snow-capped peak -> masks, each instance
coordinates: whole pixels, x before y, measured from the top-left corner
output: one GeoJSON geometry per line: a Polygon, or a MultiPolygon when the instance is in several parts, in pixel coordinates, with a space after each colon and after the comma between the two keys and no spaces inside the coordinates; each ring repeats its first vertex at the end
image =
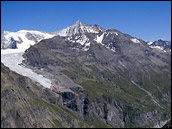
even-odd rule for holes
{"type": "Polygon", "coordinates": [[[30,45],[33,45],[38,42],[42,40],[43,39],[51,38],[56,35],[54,35],[43,32],[31,30],[19,30],[21,31],[14,32],[4,31],[2,36],[1,37],[1,49],[16,49],[21,51],[25,51],[26,49],[30,47],[30,45]]]}
{"type": "Polygon", "coordinates": [[[165,41],[165,40],[161,38],[161,39],[158,40],[153,42],[147,42],[147,43],[149,46],[150,47],[154,49],[160,50],[164,52],[171,52],[171,41],[165,41]]]}
{"type": "Polygon", "coordinates": [[[54,32],[51,33],[55,35],[66,36],[70,36],[81,33],[99,33],[99,31],[104,31],[104,29],[97,25],[88,25],[78,20],[75,24],[68,27],[64,29],[54,32]]]}
{"type": "Polygon", "coordinates": [[[77,20],[74,25],[77,26],[84,26],[85,24],[79,20],[77,20]]]}

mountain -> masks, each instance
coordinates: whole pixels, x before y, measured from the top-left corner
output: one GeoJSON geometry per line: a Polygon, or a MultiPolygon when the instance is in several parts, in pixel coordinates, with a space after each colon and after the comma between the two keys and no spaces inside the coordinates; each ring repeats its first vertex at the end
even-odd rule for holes
{"type": "Polygon", "coordinates": [[[44,39],[53,37],[54,35],[49,34],[45,32],[37,31],[21,30],[17,32],[14,32],[4,31],[1,37],[1,49],[8,49],[6,48],[16,49],[16,48],[21,50],[22,49],[26,49],[32,45],[33,45],[38,42],[44,39]]]}
{"type": "Polygon", "coordinates": [[[171,52],[171,41],[166,41],[162,39],[152,42],[149,42],[148,44],[151,48],[155,48],[164,52],[171,52]]]}
{"type": "Polygon", "coordinates": [[[103,31],[104,29],[97,25],[89,25],[85,24],[82,22],[78,20],[75,24],[68,27],[64,29],[54,32],[51,33],[55,35],[66,36],[70,36],[81,33],[98,33],[99,31],[103,31]]]}
{"type": "MultiPolygon", "coordinates": [[[[47,89],[53,93],[50,94],[57,93],[61,98],[61,103],[57,102],[56,104],[60,104],[79,117],[91,127],[157,127],[164,121],[170,119],[171,115],[171,53],[160,51],[151,47],[147,42],[114,29],[104,29],[97,25],[88,25],[78,21],[75,24],[57,32],[49,33],[52,37],[36,42],[31,46],[26,49],[22,49],[22,52],[16,52],[14,51],[20,48],[10,49],[1,49],[2,63],[14,71],[23,76],[28,76],[34,83],[44,86],[39,89],[47,89]]],[[[53,97],[45,94],[45,97],[49,97],[49,100],[55,99],[53,97]]],[[[52,105],[56,105],[51,101],[49,101],[52,105]]]]}
{"type": "Polygon", "coordinates": [[[74,128],[83,127],[90,127],[81,117],[76,114],[73,114],[71,111],[61,104],[62,103],[62,99],[60,95],[54,92],[49,89],[44,89],[39,85],[33,82],[28,78],[20,75],[12,71],[1,63],[1,128],[41,128],[39,127],[47,128],[52,128],[59,127],[57,128],[70,127],[76,127],[74,128]]]}
{"type": "MultiPolygon", "coordinates": [[[[97,25],[88,25],[78,20],[75,24],[68,27],[64,29],[58,31],[52,32],[46,32],[31,30],[21,30],[17,32],[14,32],[4,31],[1,37],[1,49],[8,49],[6,48],[16,49],[16,48],[21,50],[21,49],[25,50],[31,46],[29,45],[33,45],[44,39],[51,38],[58,35],[61,36],[68,36],[71,41],[73,42],[77,42],[81,43],[81,45],[85,44],[85,47],[88,47],[89,45],[88,39],[85,34],[97,34],[97,36],[94,40],[98,42],[96,43],[101,43],[102,40],[104,36],[111,34],[115,34],[117,36],[120,32],[117,30],[114,31],[114,29],[104,29],[101,27],[97,25]],[[77,34],[83,34],[74,38],[76,39],[73,39],[72,35],[76,35],[77,34]],[[100,35],[101,33],[104,35],[100,35]],[[104,32],[106,33],[102,33],[103,32],[104,32]],[[25,47],[27,48],[22,48],[25,47]]],[[[166,41],[161,39],[153,42],[147,42],[147,45],[151,48],[159,50],[165,52],[171,52],[171,41],[166,41]]],[[[133,37],[132,39],[129,39],[135,43],[139,43],[140,42],[137,38],[133,37]]],[[[86,48],[85,48],[86,50],[88,49],[86,48]]]]}

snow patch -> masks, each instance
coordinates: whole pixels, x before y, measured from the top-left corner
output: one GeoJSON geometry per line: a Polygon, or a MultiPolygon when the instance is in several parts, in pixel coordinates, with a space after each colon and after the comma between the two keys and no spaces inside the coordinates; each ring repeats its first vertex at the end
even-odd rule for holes
{"type": "Polygon", "coordinates": [[[81,36],[77,36],[74,38],[72,38],[72,36],[66,38],[65,40],[67,40],[73,43],[78,43],[82,45],[84,47],[82,48],[84,51],[88,51],[90,46],[90,44],[89,40],[86,35],[82,34],[81,36]]]}
{"type": "Polygon", "coordinates": [[[81,37],[80,37],[75,41],[81,44],[81,45],[85,45],[84,44],[89,42],[89,40],[85,35],[81,35],[81,37]]]}
{"type": "Polygon", "coordinates": [[[88,51],[90,47],[90,42],[86,43],[85,44],[85,45],[83,49],[84,51],[88,51]]]}
{"type": "Polygon", "coordinates": [[[133,41],[132,42],[136,43],[140,43],[140,41],[138,39],[134,38],[129,40],[133,41]]]}
{"type": "Polygon", "coordinates": [[[154,48],[162,51],[163,49],[163,47],[157,46],[151,46],[149,47],[154,48]]]}
{"type": "Polygon", "coordinates": [[[150,45],[154,42],[150,41],[146,44],[150,45]]]}
{"type": "Polygon", "coordinates": [[[75,40],[72,40],[72,37],[68,37],[64,40],[68,41],[67,40],[71,42],[75,43],[75,40]]]}
{"type": "Polygon", "coordinates": [[[112,46],[112,43],[111,43],[107,45],[101,44],[103,45],[110,50],[114,52],[116,52],[115,49],[116,48],[112,46]]]}
{"type": "MultiPolygon", "coordinates": [[[[113,47],[112,43],[110,43],[106,45],[102,43],[104,37],[105,36],[103,35],[107,33],[104,33],[103,34],[99,36],[97,34],[97,36],[94,40],[98,43],[99,43],[104,46],[108,49],[109,49],[114,52],[115,52],[115,47],[113,47]]],[[[109,33],[108,32],[108,34],[109,34],[109,33]]]]}
{"type": "Polygon", "coordinates": [[[120,60],[119,62],[125,69],[126,67],[120,60]]]}
{"type": "Polygon", "coordinates": [[[115,52],[115,47],[113,47],[112,43],[110,43],[106,45],[102,43],[102,41],[104,37],[104,34],[106,33],[104,33],[100,36],[96,35],[98,36],[94,39],[97,43],[99,43],[104,46],[108,49],[114,52],[115,52]]]}
{"type": "Polygon", "coordinates": [[[96,39],[94,39],[96,42],[102,44],[102,41],[104,37],[104,33],[100,36],[97,35],[96,39]]]}
{"type": "Polygon", "coordinates": [[[118,36],[118,33],[116,31],[115,34],[116,35],[118,36]]]}

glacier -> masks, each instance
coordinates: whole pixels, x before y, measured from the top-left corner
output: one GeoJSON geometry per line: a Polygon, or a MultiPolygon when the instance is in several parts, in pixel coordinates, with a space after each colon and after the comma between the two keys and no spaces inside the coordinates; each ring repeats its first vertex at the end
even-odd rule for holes
{"type": "Polygon", "coordinates": [[[12,37],[16,40],[20,39],[19,38],[23,41],[19,43],[17,43],[17,48],[15,49],[8,48],[4,49],[1,49],[1,61],[5,66],[9,67],[10,70],[17,72],[17,73],[28,77],[34,81],[39,83],[43,86],[47,88],[50,88],[52,84],[51,85],[51,81],[43,76],[43,75],[35,73],[34,71],[30,69],[25,67],[26,66],[21,65],[22,61],[24,60],[23,55],[25,51],[26,50],[32,45],[36,44],[36,42],[32,40],[30,40],[26,37],[26,33],[30,32],[29,33],[38,35],[42,38],[37,41],[39,41],[43,39],[51,38],[55,36],[55,35],[48,34],[37,31],[33,31],[21,30],[22,31],[14,32],[5,32],[5,38],[6,42],[4,43],[9,43],[8,40],[12,37]]]}
{"type": "Polygon", "coordinates": [[[39,74],[36,73],[30,69],[25,67],[25,66],[20,65],[24,59],[22,55],[23,55],[23,52],[11,53],[13,52],[9,53],[8,52],[6,53],[2,52],[6,50],[2,50],[1,57],[1,62],[6,66],[10,68],[10,70],[17,72],[17,73],[28,77],[34,81],[39,83],[43,86],[47,88],[50,88],[51,86],[51,81],[48,79],[39,74]]]}

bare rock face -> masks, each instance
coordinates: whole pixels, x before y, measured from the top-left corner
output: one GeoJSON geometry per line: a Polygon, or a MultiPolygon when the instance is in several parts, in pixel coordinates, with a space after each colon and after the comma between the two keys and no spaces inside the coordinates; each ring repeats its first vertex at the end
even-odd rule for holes
{"type": "Polygon", "coordinates": [[[27,32],[25,35],[28,40],[35,41],[36,43],[42,39],[44,39],[44,36],[40,35],[38,35],[27,32]]]}
{"type": "MultiPolygon", "coordinates": [[[[7,48],[16,49],[17,47],[17,43],[21,42],[19,40],[18,42],[16,41],[11,37],[9,40],[10,44],[1,44],[1,47],[2,49],[7,48]]],[[[2,42],[5,42],[5,39],[3,38],[1,38],[2,42]]]]}

